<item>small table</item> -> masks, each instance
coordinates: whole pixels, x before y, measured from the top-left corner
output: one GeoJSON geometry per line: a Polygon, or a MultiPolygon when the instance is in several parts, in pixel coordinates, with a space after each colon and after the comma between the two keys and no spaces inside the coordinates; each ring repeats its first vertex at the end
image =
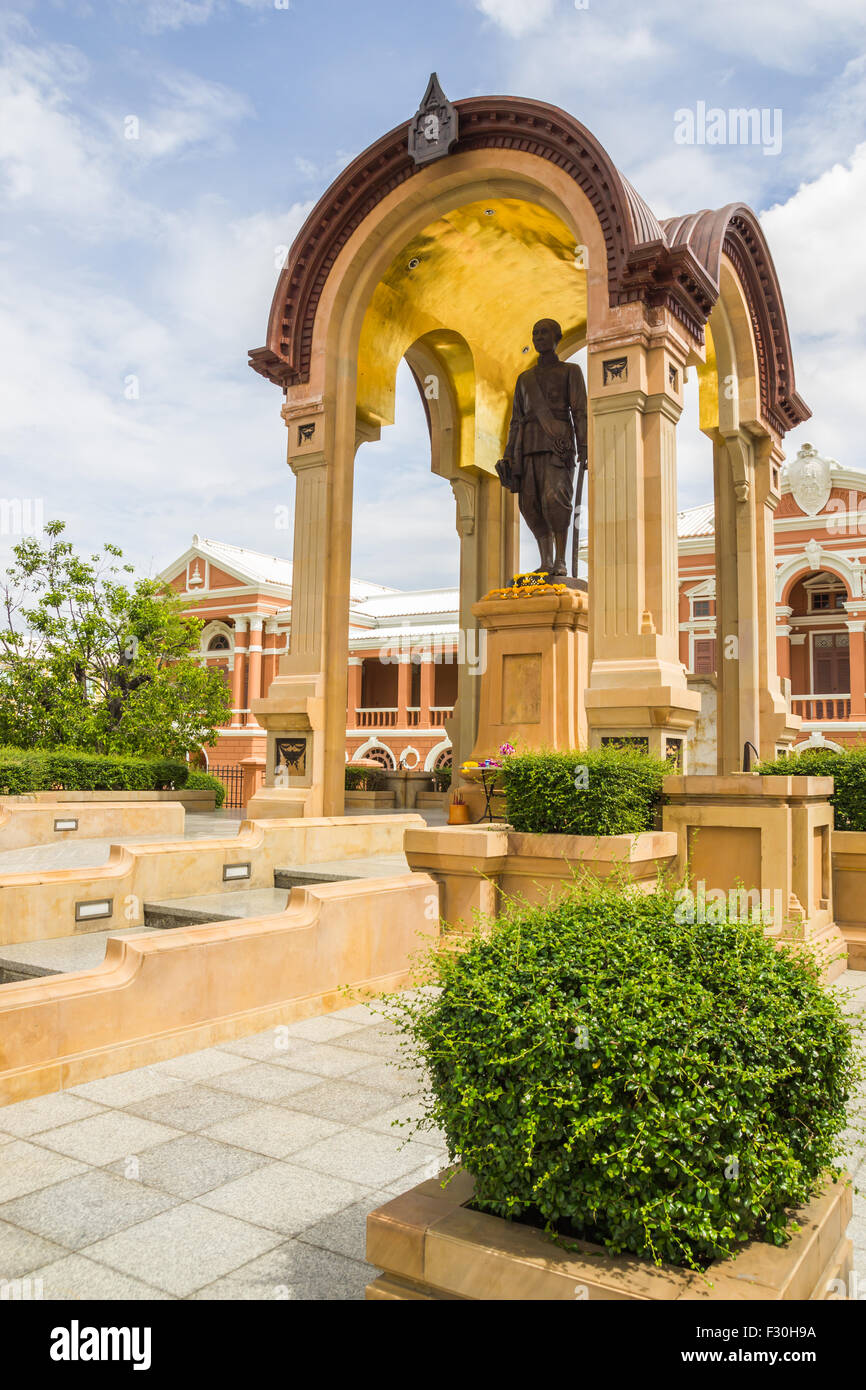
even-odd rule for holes
{"type": "Polygon", "coordinates": [[[496,780],[501,769],[497,767],[483,767],[479,769],[481,777],[481,783],[485,797],[485,806],[479,821],[493,822],[494,818],[491,806],[491,799],[496,787],[496,780]]]}

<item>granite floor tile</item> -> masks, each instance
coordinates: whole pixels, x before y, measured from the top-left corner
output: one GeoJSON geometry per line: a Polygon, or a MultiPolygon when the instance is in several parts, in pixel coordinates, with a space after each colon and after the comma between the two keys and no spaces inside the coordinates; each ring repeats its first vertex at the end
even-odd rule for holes
{"type": "Polygon", "coordinates": [[[11,1222],[71,1250],[76,1250],[163,1211],[173,1203],[173,1199],[97,1168],[57,1184],[0,1205],[0,1220],[11,1222]]]}
{"type": "Polygon", "coordinates": [[[282,1067],[312,1074],[318,1077],[339,1077],[351,1074],[373,1064],[378,1058],[374,1054],[327,1044],[323,1042],[311,1042],[301,1039],[288,1039],[289,1047],[278,1056],[282,1067]]]}
{"type": "Polygon", "coordinates": [[[355,1050],[386,1057],[397,1057],[401,1051],[401,1035],[388,1024],[381,1024],[368,1027],[334,1040],[334,1046],[348,1050],[355,1050]]]}
{"type": "Polygon", "coordinates": [[[411,1140],[402,1145],[391,1137],[358,1128],[350,1128],[299,1151],[292,1156],[292,1162],[299,1167],[307,1168],[368,1187],[383,1188],[423,1165],[439,1159],[439,1151],[411,1140]]]}
{"type": "Polygon", "coordinates": [[[334,1122],[283,1107],[269,1105],[259,1107],[235,1118],[219,1122],[202,1132],[207,1137],[274,1158],[283,1158],[295,1151],[337,1132],[340,1126],[334,1122]]]}
{"type": "Polygon", "coordinates": [[[331,1042],[336,1038],[357,1031],[362,1025],[350,1021],[338,1014],[326,1014],[305,1019],[287,1026],[285,1031],[288,1036],[314,1042],[331,1042]]]}
{"type": "Polygon", "coordinates": [[[204,1207],[246,1220],[286,1235],[293,1235],[331,1214],[358,1201],[368,1189],[363,1186],[298,1166],[289,1161],[271,1163],[196,1199],[204,1207]]]}
{"type": "Polygon", "coordinates": [[[0,1282],[18,1278],[51,1261],[69,1253],[66,1249],[31,1232],[0,1219],[0,1282]]]}
{"type": "Polygon", "coordinates": [[[100,1106],[69,1092],[62,1091],[11,1104],[3,1109],[2,1115],[4,1128],[11,1135],[24,1139],[64,1124],[100,1113],[100,1106]]]}
{"type": "Polygon", "coordinates": [[[360,1127],[382,1134],[391,1135],[395,1142],[401,1143],[408,1139],[414,1139],[423,1144],[438,1148],[444,1147],[445,1135],[441,1130],[420,1128],[425,1113],[423,1101],[420,1095],[398,1099],[392,1108],[371,1117],[361,1123],[360,1127]]]}
{"type": "Polygon", "coordinates": [[[385,1060],[376,1062],[352,1074],[352,1079],[359,1084],[371,1086],[372,1088],[393,1091],[395,1099],[401,1097],[411,1098],[417,1095],[425,1082],[426,1074],[417,1068],[400,1063],[385,1060]]]}
{"type": "MultiPolygon", "coordinates": [[[[200,1085],[188,1085],[167,1094],[131,1105],[128,1109],[136,1115],[163,1125],[171,1126],[175,1130],[198,1131],[221,1120],[235,1117],[253,1107],[253,1101],[246,1097],[226,1091],[200,1085]]],[[[165,1138],[177,1137],[176,1134],[167,1134],[165,1138]]]]}
{"type": "Polygon", "coordinates": [[[364,1299],[366,1288],[376,1273],[364,1262],[294,1240],[287,1242],[198,1292],[195,1296],[196,1301],[215,1300],[247,1301],[258,1300],[326,1301],[355,1301],[364,1299]]]}
{"type": "Polygon", "coordinates": [[[331,1080],[304,1090],[292,1099],[292,1108],[325,1118],[345,1126],[360,1125],[363,1121],[392,1107],[394,1103],[394,1092],[375,1089],[356,1084],[349,1080],[331,1080]]]}
{"type": "Polygon", "coordinates": [[[215,1048],[211,1048],[187,1054],[155,1064],[154,1069],[185,1081],[206,1081],[211,1078],[250,1066],[250,1059],[224,1052],[215,1048]]]}
{"type": "MultiPolygon", "coordinates": [[[[168,1126],[120,1110],[111,1110],[58,1128],[39,1135],[39,1143],[53,1150],[96,1166],[102,1166],[120,1158],[130,1157],[151,1146],[177,1136],[176,1131],[168,1126]]],[[[152,1105],[159,1102],[151,1101],[142,1103],[152,1105]]]]}
{"type": "Polygon", "coordinates": [[[388,1022],[387,1016],[372,1003],[359,1003],[333,1013],[329,1017],[369,1026],[388,1022]]]}
{"type": "Polygon", "coordinates": [[[0,1203],[61,1181],[85,1170],[85,1166],[75,1159],[41,1147],[42,1135],[39,1146],[25,1140],[12,1140],[0,1149],[0,1203]]]}
{"type": "Polygon", "coordinates": [[[253,1061],[270,1062],[278,1059],[285,1043],[286,1033],[274,1027],[261,1033],[217,1045],[218,1051],[232,1055],[241,1056],[253,1061]]]}
{"type": "Polygon", "coordinates": [[[132,1300],[141,1301],[164,1301],[172,1298],[171,1294],[78,1254],[70,1254],[63,1258],[49,1263],[34,1271],[33,1277],[40,1277],[43,1282],[43,1299],[76,1302],[81,1300],[106,1301],[132,1300]]]}
{"type": "Polygon", "coordinates": [[[265,1063],[252,1063],[243,1070],[212,1078],[209,1084],[217,1091],[244,1097],[249,1101],[270,1102],[277,1104],[288,1102],[297,1093],[318,1083],[321,1078],[314,1074],[308,1074],[301,1069],[293,1070],[288,1066],[281,1066],[265,1063]]]}
{"type": "Polygon", "coordinates": [[[88,1258],[148,1283],[178,1297],[184,1297],[255,1258],[280,1241],[274,1232],[193,1203],[184,1203],[134,1227],[90,1246],[83,1252],[88,1258]]]}
{"type": "Polygon", "coordinates": [[[327,1249],[363,1262],[366,1257],[366,1235],[367,1217],[369,1213],[392,1199],[392,1195],[383,1190],[372,1193],[360,1201],[333,1214],[300,1232],[297,1239],[302,1242],[327,1249]]]}
{"type": "Polygon", "coordinates": [[[145,1067],[115,1074],[74,1087],[69,1094],[97,1102],[101,1105],[122,1108],[129,1105],[178,1088],[183,1084],[180,1080],[153,1067],[145,1067]]]}
{"type": "Polygon", "coordinates": [[[445,1151],[438,1152],[434,1150],[430,1159],[413,1171],[391,1183],[384,1185],[385,1190],[392,1196],[401,1195],[421,1183],[436,1177],[448,1166],[448,1157],[445,1151]]]}
{"type": "MultiPolygon", "coordinates": [[[[145,1185],[144,1190],[155,1188],[181,1199],[189,1200],[255,1168],[266,1161],[264,1155],[237,1148],[195,1132],[146,1150],[137,1159],[137,1182],[145,1185]]],[[[122,1173],[122,1164],[116,1170],[122,1173]]]]}

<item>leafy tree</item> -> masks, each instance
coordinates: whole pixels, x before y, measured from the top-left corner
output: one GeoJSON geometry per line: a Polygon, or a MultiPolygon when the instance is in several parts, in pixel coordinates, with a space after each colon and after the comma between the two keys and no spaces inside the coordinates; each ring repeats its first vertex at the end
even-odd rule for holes
{"type": "Polygon", "coordinates": [[[133,566],[121,563],[122,551],[107,543],[102,552],[83,559],[63,536],[64,522],[54,521],[45,526],[45,537],[27,536],[13,548],[14,559],[0,592],[0,743],[26,747],[71,746],[100,753],[182,755],[216,740],[217,727],[226,721],[231,702],[221,672],[201,666],[198,659],[202,621],[184,616],[180,598],[158,581],[142,578],[132,581],[133,566]]]}

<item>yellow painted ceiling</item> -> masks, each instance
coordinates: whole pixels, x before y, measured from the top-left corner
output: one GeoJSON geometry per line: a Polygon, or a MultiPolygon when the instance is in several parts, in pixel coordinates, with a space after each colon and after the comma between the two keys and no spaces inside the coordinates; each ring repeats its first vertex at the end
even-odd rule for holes
{"type": "MultiPolygon", "coordinates": [[[[475,414],[475,463],[492,470],[507,423],[514,384],[518,373],[535,361],[530,331],[537,318],[552,317],[559,321],[566,335],[576,333],[586,324],[586,272],[578,263],[576,239],[561,219],[540,206],[517,199],[494,199],[463,206],[436,219],[397,254],[374,292],[362,326],[358,368],[358,409],[365,417],[379,424],[393,423],[396,368],[401,358],[417,339],[447,330],[464,338],[474,361],[474,373],[463,370],[451,377],[461,415],[475,414]]],[[[443,363],[449,372],[448,353],[443,353],[443,363]]]]}

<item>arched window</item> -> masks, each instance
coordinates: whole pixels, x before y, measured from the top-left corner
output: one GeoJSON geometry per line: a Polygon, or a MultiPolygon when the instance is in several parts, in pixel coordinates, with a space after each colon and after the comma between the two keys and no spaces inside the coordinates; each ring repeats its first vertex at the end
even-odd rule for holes
{"type": "Polygon", "coordinates": [[[207,649],[209,652],[214,651],[226,651],[230,649],[230,644],[228,638],[223,634],[217,634],[209,640],[207,649]]]}

